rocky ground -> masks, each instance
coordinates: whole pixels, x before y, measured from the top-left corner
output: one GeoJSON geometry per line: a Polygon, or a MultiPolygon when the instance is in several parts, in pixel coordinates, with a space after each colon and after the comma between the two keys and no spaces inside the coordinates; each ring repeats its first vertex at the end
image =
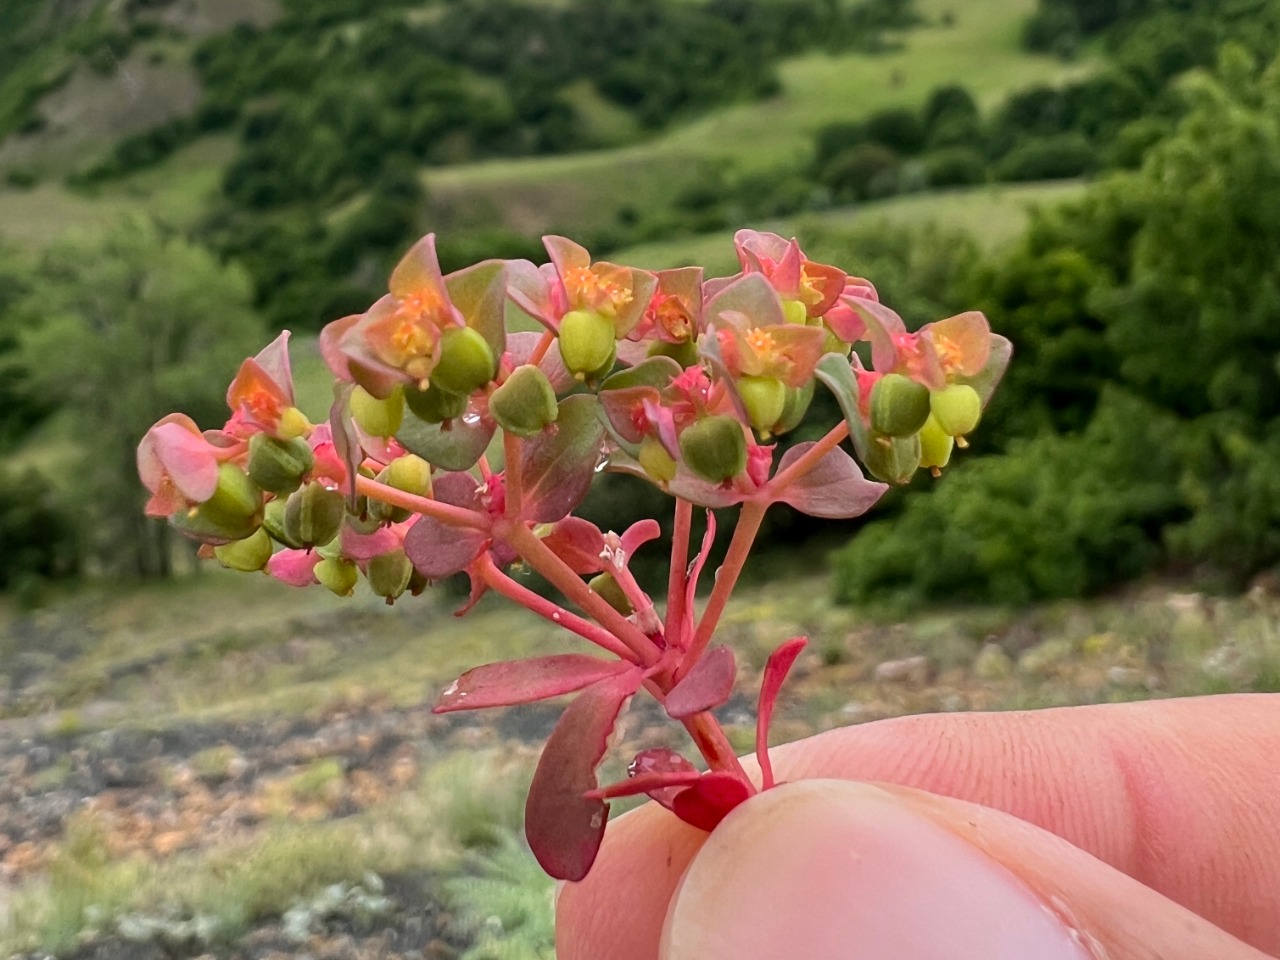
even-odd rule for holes
{"type": "MultiPolygon", "coordinates": [[[[209,665],[183,642],[95,666],[129,677],[68,686],[67,676],[85,677],[82,659],[111,641],[105,622],[69,624],[48,612],[10,617],[5,626],[8,719],[0,719],[0,903],[56,889],[86,829],[91,832],[98,863],[200,863],[224,850],[251,849],[283,824],[318,829],[333,824],[372,824],[401,797],[419,792],[431,766],[453,755],[493,751],[531,763],[561,709],[550,703],[478,715],[433,716],[423,695],[407,703],[358,681],[348,695],[298,709],[150,711],[113,697],[148,675],[172,682],[176,662],[209,665]]],[[[737,746],[751,748],[752,695],[767,649],[801,625],[815,637],[788,690],[777,722],[780,740],[833,726],[924,710],[994,709],[1274,687],[1280,684],[1280,608],[1269,594],[1226,600],[1157,591],[1097,605],[1065,605],[1016,614],[982,611],[924,617],[892,625],[860,620],[785,588],[749,594],[726,621],[725,636],[739,651],[740,695],[719,712],[737,746]]],[[[456,958],[466,953],[477,937],[474,921],[462,922],[436,862],[400,860],[351,880],[317,883],[288,904],[239,925],[233,938],[203,915],[81,904],[55,954],[61,957],[142,960],[173,957],[456,958]]],[[[254,640],[245,676],[289,662],[299,683],[336,656],[318,624],[287,616],[254,640]],[[312,647],[298,648],[298,634],[311,638],[312,647]]],[[[627,715],[616,755],[623,760],[640,747],[679,743],[653,702],[638,697],[627,715]]],[[[328,626],[344,636],[388,630],[387,621],[365,624],[359,611],[328,626]]],[[[485,630],[483,613],[471,628],[485,630]]]]}

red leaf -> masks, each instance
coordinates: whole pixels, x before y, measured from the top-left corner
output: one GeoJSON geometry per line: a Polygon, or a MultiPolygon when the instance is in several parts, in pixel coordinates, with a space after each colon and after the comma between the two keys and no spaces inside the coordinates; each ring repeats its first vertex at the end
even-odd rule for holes
{"type": "Polygon", "coordinates": [[[604,801],[585,796],[598,786],[594,771],[603,756],[619,712],[641,683],[641,671],[631,670],[588,686],[567,708],[547,742],[535,772],[526,803],[525,832],[531,849],[543,869],[555,879],[579,880],[586,876],[597,854],[605,830],[608,808],[604,801]]]}
{"type": "Polygon", "coordinates": [[[667,694],[665,705],[668,715],[674,719],[681,720],[700,712],[718,707],[724,704],[731,696],[736,675],[735,656],[729,647],[719,646],[708,651],[697,661],[686,675],[667,694]]]}
{"type": "MultiPolygon", "coordinates": [[[[693,784],[703,775],[695,769],[684,771],[670,771],[639,774],[626,780],[588,792],[588,798],[609,799],[646,793],[652,796],[656,793],[670,791],[693,784]]],[[[670,807],[670,803],[662,805],[670,807]]]]}
{"type": "Polygon", "coordinates": [[[794,637],[781,644],[770,656],[764,669],[757,710],[756,753],[762,773],[762,781],[764,789],[772,787],[774,783],[771,764],[768,753],[768,733],[772,716],[781,687],[796,658],[807,643],[807,637],[794,637]]]}
{"type": "MultiPolygon", "coordinates": [[[[887,484],[867,480],[851,457],[837,446],[822,457],[813,469],[786,488],[778,499],[807,515],[829,519],[850,519],[861,515],[871,508],[889,488],[887,484]]],[[[779,472],[785,469],[811,447],[813,442],[798,443],[786,452],[779,463],[779,472]]]]}
{"type": "Polygon", "coordinates": [[[603,534],[597,526],[582,518],[569,516],[556,523],[551,532],[542,542],[579,575],[598,573],[604,569],[603,553],[605,546],[603,534]]]}
{"type": "Polygon", "coordinates": [[[536,522],[556,522],[565,516],[585,498],[600,461],[605,430],[597,415],[598,401],[589,394],[577,394],[560,401],[558,417],[553,428],[525,442],[521,462],[521,474],[524,484],[523,518],[536,522]]]}
{"type": "MultiPolygon", "coordinates": [[[[697,772],[693,764],[687,759],[673,750],[666,748],[650,748],[638,753],[628,767],[628,773],[634,780],[644,776],[671,775],[686,775],[697,772]]],[[[663,786],[647,790],[649,796],[667,809],[672,809],[674,798],[681,790],[677,786],[663,786]]]]}
{"type": "Polygon", "coordinates": [[[697,783],[676,795],[672,808],[674,813],[686,822],[698,828],[709,832],[735,807],[752,795],[749,785],[735,775],[724,771],[713,771],[702,776],[697,783]]]}
{"type": "Polygon", "coordinates": [[[506,661],[484,665],[469,670],[447,687],[433,709],[436,714],[533,702],[577,691],[597,682],[635,668],[626,661],[610,661],[583,654],[563,654],[523,660],[506,661]]]}
{"type": "Polygon", "coordinates": [[[462,528],[444,523],[432,517],[422,516],[409,530],[404,539],[404,549],[415,569],[428,580],[438,580],[464,570],[483,550],[488,538],[484,533],[470,528],[462,528]]]}
{"type": "Polygon", "coordinates": [[[628,562],[639,547],[661,536],[661,528],[657,520],[650,518],[646,518],[633,523],[621,536],[621,544],[628,562]]]}

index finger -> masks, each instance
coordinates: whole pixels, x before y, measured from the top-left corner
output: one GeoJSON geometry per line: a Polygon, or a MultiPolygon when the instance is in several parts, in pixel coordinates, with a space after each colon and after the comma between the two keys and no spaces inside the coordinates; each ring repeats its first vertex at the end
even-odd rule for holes
{"type": "MultiPolygon", "coordinates": [[[[1224,696],[1013,713],[918,715],[837,730],[777,749],[772,753],[778,779],[837,778],[891,782],[996,808],[1049,830],[1265,952],[1280,953],[1280,914],[1274,894],[1280,881],[1280,695],[1224,696]]],[[[624,960],[655,958],[662,924],[675,885],[706,836],[652,804],[612,823],[599,857],[587,880],[563,887],[557,906],[561,958],[609,957],[624,960]]]]}

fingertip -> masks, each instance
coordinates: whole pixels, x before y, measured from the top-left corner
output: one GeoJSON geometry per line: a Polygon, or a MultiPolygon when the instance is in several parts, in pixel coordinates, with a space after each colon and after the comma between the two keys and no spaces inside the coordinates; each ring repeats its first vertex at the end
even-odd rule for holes
{"type": "Polygon", "coordinates": [[[680,883],[663,927],[661,956],[667,960],[758,960],[799,955],[814,960],[894,957],[903,960],[1038,958],[1045,960],[1083,960],[1091,956],[1072,929],[1012,872],[877,786],[844,781],[806,781],[774,789],[754,798],[724,821],[705,844],[680,883]]]}

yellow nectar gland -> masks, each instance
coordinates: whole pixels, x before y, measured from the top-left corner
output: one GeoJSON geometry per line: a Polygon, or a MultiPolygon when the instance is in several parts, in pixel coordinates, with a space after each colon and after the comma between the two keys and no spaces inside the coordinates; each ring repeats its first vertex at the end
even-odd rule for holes
{"type": "Polygon", "coordinates": [[[932,338],[936,354],[944,373],[948,374],[957,373],[964,361],[963,349],[953,340],[935,333],[932,338]]]}
{"type": "Polygon", "coordinates": [[[809,307],[814,307],[821,303],[824,297],[824,289],[826,278],[810,276],[802,267],[799,288],[799,300],[809,307]]]}
{"type": "Polygon", "coordinates": [[[754,328],[747,333],[745,339],[747,344],[762,361],[768,361],[774,359],[777,352],[777,344],[771,333],[761,328],[754,328]]]}
{"type": "Polygon", "coordinates": [[[655,311],[656,321],[663,331],[673,340],[679,342],[687,341],[691,337],[693,330],[692,318],[679,299],[674,296],[668,296],[662,300],[655,311]]]}
{"type": "Polygon", "coordinates": [[[562,279],[570,303],[579,309],[592,309],[611,316],[616,314],[618,309],[630,303],[634,297],[631,290],[618,282],[607,278],[587,267],[578,267],[566,271],[562,279]]]}

